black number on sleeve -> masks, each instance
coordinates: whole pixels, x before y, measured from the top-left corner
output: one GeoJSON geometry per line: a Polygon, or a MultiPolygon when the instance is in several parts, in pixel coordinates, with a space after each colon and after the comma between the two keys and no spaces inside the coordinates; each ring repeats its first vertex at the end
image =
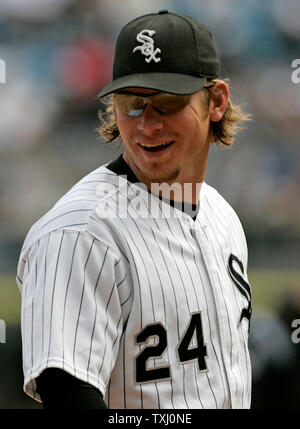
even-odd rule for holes
{"type": "Polygon", "coordinates": [[[136,340],[136,344],[142,344],[146,342],[151,337],[157,336],[159,341],[157,345],[147,345],[137,357],[136,360],[136,382],[139,383],[153,381],[159,379],[163,379],[170,378],[170,366],[165,366],[157,368],[147,369],[147,360],[151,358],[158,358],[162,356],[166,349],[167,345],[167,334],[165,328],[159,323],[156,324],[148,325],[137,335],[136,340]]]}
{"type": "Polygon", "coordinates": [[[201,316],[201,312],[192,314],[188,327],[183,337],[180,342],[178,347],[178,351],[179,361],[182,363],[197,359],[198,361],[198,366],[200,371],[204,371],[208,369],[207,368],[205,358],[207,355],[206,346],[204,345],[201,316]],[[195,333],[196,347],[190,347],[190,346],[195,333]]]}
{"type": "Polygon", "coordinates": [[[251,290],[250,286],[243,277],[244,273],[244,267],[242,261],[235,255],[231,254],[229,258],[228,265],[228,270],[231,278],[241,294],[245,297],[248,302],[248,307],[242,309],[240,320],[240,323],[244,317],[249,321],[248,328],[248,332],[250,329],[250,321],[252,312],[251,295],[251,290]],[[236,271],[234,266],[234,262],[239,266],[240,272],[236,271]]]}

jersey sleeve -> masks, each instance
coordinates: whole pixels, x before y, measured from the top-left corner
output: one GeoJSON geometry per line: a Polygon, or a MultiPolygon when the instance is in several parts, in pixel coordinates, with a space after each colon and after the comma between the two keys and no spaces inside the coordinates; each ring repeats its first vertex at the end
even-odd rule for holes
{"type": "Polygon", "coordinates": [[[131,294],[127,280],[127,267],[115,250],[84,231],[56,230],[42,237],[21,257],[17,279],[22,295],[21,323],[23,351],[24,391],[36,400],[41,401],[36,389],[35,379],[45,368],[52,367],[60,368],[99,389],[103,395],[117,356],[119,343],[125,321],[131,294]]]}

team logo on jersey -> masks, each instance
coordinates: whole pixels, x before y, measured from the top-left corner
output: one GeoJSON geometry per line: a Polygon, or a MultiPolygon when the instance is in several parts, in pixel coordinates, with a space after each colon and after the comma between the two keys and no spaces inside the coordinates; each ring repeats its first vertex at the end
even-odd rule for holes
{"type": "Polygon", "coordinates": [[[250,286],[239,272],[234,268],[234,261],[238,266],[241,273],[244,274],[244,268],[243,264],[238,257],[232,254],[231,253],[228,262],[228,271],[231,278],[233,282],[238,289],[241,294],[246,298],[248,302],[248,306],[242,309],[241,315],[239,323],[241,323],[242,319],[246,318],[249,323],[249,331],[250,327],[250,320],[252,312],[251,295],[251,290],[250,286]]]}
{"type": "Polygon", "coordinates": [[[141,51],[141,54],[145,56],[145,61],[149,64],[152,60],[157,63],[161,61],[161,57],[156,57],[157,54],[161,53],[161,50],[158,48],[154,49],[154,40],[152,37],[156,32],[152,30],[145,29],[138,33],[136,40],[141,43],[143,44],[141,46],[137,46],[133,49],[133,53],[137,51],[141,51]]]}

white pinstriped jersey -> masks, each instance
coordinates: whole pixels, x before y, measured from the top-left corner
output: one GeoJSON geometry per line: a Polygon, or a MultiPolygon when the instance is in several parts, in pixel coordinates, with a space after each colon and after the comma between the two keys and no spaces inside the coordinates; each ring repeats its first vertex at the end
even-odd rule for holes
{"type": "Polygon", "coordinates": [[[18,268],[17,281],[22,293],[22,327],[24,382],[25,391],[39,401],[35,379],[46,367],[58,367],[95,386],[102,392],[109,408],[191,409],[202,408],[250,408],[251,372],[248,350],[248,333],[251,296],[247,280],[247,247],[242,227],[234,211],[215,189],[203,183],[200,194],[200,207],[196,219],[174,208],[118,175],[102,166],[81,180],[44,216],[29,231],[22,250],[18,268]]]}

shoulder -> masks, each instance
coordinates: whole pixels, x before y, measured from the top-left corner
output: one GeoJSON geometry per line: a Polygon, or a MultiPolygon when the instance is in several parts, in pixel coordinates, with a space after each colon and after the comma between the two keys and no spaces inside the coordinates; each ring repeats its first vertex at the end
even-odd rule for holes
{"type": "Polygon", "coordinates": [[[232,218],[240,224],[239,218],[236,212],[229,202],[219,193],[216,189],[204,182],[201,191],[201,202],[204,209],[209,207],[213,212],[221,214],[225,218],[232,218]]]}
{"type": "MultiPolygon", "coordinates": [[[[103,206],[102,201],[113,196],[118,191],[120,186],[118,176],[103,166],[90,173],[73,186],[54,206],[31,227],[25,239],[20,253],[17,271],[17,281],[21,287],[23,281],[24,269],[29,259],[40,261],[47,257],[48,265],[58,255],[62,255],[63,260],[73,255],[76,247],[77,257],[87,254],[93,249],[93,254],[99,256],[97,261],[101,260],[100,256],[105,255],[106,260],[111,262],[113,267],[121,258],[126,266],[128,262],[127,258],[118,242],[118,236],[114,234],[105,217],[99,217],[99,206],[103,206]]],[[[120,271],[123,264],[117,264],[120,271]]]]}
{"type": "Polygon", "coordinates": [[[31,227],[25,239],[22,249],[21,254],[25,253],[30,247],[40,239],[52,232],[64,230],[82,232],[87,231],[90,219],[96,209],[97,205],[102,199],[111,196],[118,188],[118,176],[109,170],[103,165],[84,177],[78,182],[62,197],[57,201],[53,207],[36,222],[31,227]]]}
{"type": "Polygon", "coordinates": [[[202,209],[206,216],[213,220],[214,224],[220,226],[223,231],[226,230],[229,237],[231,237],[233,242],[237,243],[241,253],[241,256],[247,264],[248,256],[247,243],[243,227],[240,219],[234,208],[229,203],[216,189],[204,182],[201,190],[200,211],[202,209]]]}

